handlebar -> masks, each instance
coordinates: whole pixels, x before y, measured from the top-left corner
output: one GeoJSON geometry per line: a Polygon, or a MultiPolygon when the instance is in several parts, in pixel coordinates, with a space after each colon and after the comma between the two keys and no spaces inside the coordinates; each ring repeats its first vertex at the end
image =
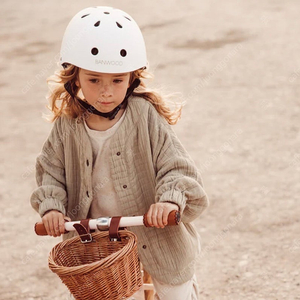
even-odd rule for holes
{"type": "MultiPolygon", "coordinates": [[[[150,227],[147,221],[147,215],[145,214],[142,216],[126,217],[122,217],[120,221],[120,227],[140,226],[143,225],[147,227],[150,227]]],[[[101,231],[110,229],[109,228],[112,217],[101,217],[97,219],[89,219],[89,228],[93,230],[97,229],[101,231]]],[[[169,213],[167,226],[178,225],[180,222],[181,216],[179,211],[174,210],[169,213]]],[[[36,234],[42,236],[47,235],[46,229],[42,221],[35,224],[34,230],[36,234]]],[[[74,224],[80,224],[80,221],[68,222],[67,220],[65,223],[65,233],[68,233],[70,231],[75,231],[74,224]]]]}

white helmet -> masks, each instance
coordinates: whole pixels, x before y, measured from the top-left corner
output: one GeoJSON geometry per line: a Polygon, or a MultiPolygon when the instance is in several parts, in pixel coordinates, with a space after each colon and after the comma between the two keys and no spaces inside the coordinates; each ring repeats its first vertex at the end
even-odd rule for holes
{"type": "Polygon", "coordinates": [[[62,41],[60,63],[62,64],[72,64],[78,67],[92,71],[106,73],[121,73],[130,72],[147,66],[147,62],[145,44],[142,34],[138,26],[131,16],[121,10],[110,7],[99,6],[97,7],[90,7],[82,10],[74,16],[67,27],[62,41]]]}

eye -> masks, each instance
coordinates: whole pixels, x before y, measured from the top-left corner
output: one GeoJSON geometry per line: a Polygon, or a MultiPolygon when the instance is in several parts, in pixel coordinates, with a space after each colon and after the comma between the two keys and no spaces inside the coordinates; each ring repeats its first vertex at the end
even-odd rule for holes
{"type": "Polygon", "coordinates": [[[116,79],[115,78],[114,83],[120,83],[124,81],[120,79],[116,79]]]}
{"type": "Polygon", "coordinates": [[[88,80],[92,83],[98,83],[100,81],[97,79],[90,79],[88,80]]]}

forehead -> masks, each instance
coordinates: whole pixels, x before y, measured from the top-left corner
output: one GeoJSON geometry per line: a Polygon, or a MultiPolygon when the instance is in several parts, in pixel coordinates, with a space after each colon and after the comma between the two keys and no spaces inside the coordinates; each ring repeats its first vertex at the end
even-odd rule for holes
{"type": "Polygon", "coordinates": [[[104,78],[117,77],[125,77],[129,75],[129,73],[103,73],[91,71],[83,69],[80,69],[80,72],[85,75],[90,76],[100,77],[104,78]]]}

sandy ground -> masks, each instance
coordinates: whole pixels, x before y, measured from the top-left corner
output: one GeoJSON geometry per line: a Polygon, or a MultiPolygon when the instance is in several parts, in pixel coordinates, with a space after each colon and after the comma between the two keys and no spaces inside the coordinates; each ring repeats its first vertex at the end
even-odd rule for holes
{"type": "Polygon", "coordinates": [[[207,1],[135,1],[74,1],[2,0],[0,4],[1,21],[0,32],[1,112],[0,201],[1,223],[0,256],[0,300],[29,299],[66,299],[66,289],[47,267],[47,257],[50,250],[59,240],[47,237],[36,237],[33,232],[33,224],[40,219],[29,204],[30,195],[35,187],[34,170],[35,159],[52,126],[40,118],[45,111],[47,87],[44,80],[55,71],[62,36],[67,23],[76,12],[87,6],[104,5],[119,7],[133,16],[142,28],[147,45],[149,59],[156,76],[153,85],[169,92],[180,92],[187,103],[181,120],[174,129],[202,172],[206,189],[212,205],[195,223],[202,238],[202,253],[198,261],[198,279],[201,290],[201,299],[232,300],[248,300],[300,299],[300,283],[299,272],[300,262],[299,209],[300,176],[299,128],[300,64],[300,4],[299,0],[207,1]]]}

